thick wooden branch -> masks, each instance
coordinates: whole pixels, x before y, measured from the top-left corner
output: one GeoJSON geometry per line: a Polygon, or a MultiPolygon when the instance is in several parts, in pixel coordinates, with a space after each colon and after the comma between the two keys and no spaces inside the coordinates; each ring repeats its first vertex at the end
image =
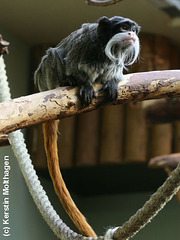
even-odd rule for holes
{"type": "Polygon", "coordinates": [[[163,155],[156,157],[150,159],[149,163],[149,167],[154,168],[162,168],[166,169],[167,168],[172,172],[177,166],[180,161],[180,153],[172,153],[174,154],[163,155]]]}
{"type": "MultiPolygon", "coordinates": [[[[1,117],[0,118],[0,134],[4,134],[22,128],[47,121],[53,119],[63,118],[84,112],[91,111],[107,104],[105,100],[105,93],[101,90],[102,86],[99,84],[94,84],[96,95],[96,97],[91,105],[87,107],[83,107],[77,95],[77,88],[71,87],[64,87],[49,91],[18,98],[10,101],[1,103],[0,108],[1,117]]],[[[169,97],[180,97],[180,70],[172,70],[170,71],[159,71],[130,74],[124,75],[124,80],[119,83],[119,92],[118,99],[112,104],[118,104],[141,101],[149,99],[155,99],[169,97]]]]}
{"type": "Polygon", "coordinates": [[[88,0],[86,1],[88,5],[99,6],[107,6],[115,4],[123,0],[102,0],[104,1],[100,0],[102,1],[96,0],[88,0]]]}
{"type": "MultiPolygon", "coordinates": [[[[164,170],[168,173],[169,177],[171,175],[173,170],[177,167],[180,162],[180,153],[175,153],[173,154],[163,155],[150,159],[149,163],[149,167],[152,168],[164,168],[164,170]]],[[[176,193],[176,197],[179,203],[180,203],[180,190],[176,193]]]]}

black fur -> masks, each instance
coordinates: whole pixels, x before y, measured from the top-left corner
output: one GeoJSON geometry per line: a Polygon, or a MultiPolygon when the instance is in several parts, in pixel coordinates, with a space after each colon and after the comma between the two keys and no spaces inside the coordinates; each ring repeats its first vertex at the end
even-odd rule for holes
{"type": "Polygon", "coordinates": [[[82,25],[82,28],[72,33],[62,41],[60,43],[56,48],[51,48],[47,51],[35,73],[35,82],[41,92],[42,91],[47,90],[66,85],[79,86],[79,95],[83,103],[89,105],[92,101],[93,97],[95,97],[95,93],[92,84],[95,81],[101,81],[104,85],[104,89],[107,93],[107,97],[110,102],[116,99],[118,94],[118,83],[122,78],[121,73],[117,76],[113,76],[117,73],[122,72],[124,66],[122,66],[118,63],[112,63],[105,53],[105,48],[110,39],[115,35],[125,30],[128,31],[134,31],[138,34],[140,27],[134,22],[129,19],[124,19],[126,18],[116,16],[112,18],[103,17],[99,19],[98,23],[87,23],[82,25]],[[111,68],[114,75],[110,76],[111,68]],[[120,67],[122,71],[119,71],[120,67]]]}

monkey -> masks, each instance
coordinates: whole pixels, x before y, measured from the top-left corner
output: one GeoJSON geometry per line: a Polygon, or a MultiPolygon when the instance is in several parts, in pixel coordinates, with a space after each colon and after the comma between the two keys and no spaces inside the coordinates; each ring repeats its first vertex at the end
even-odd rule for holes
{"type": "MultiPolygon", "coordinates": [[[[83,105],[87,106],[91,104],[96,95],[93,87],[93,83],[98,82],[102,83],[102,88],[106,95],[106,101],[111,102],[117,99],[118,95],[118,84],[123,78],[123,70],[136,61],[139,55],[140,49],[140,44],[138,34],[140,30],[140,26],[135,22],[127,18],[116,16],[110,18],[103,16],[94,23],[84,23],[81,28],[73,32],[59,43],[56,47],[48,49],[42,59],[34,75],[34,80],[39,91],[44,91],[63,86],[78,86],[78,95],[83,105]]],[[[52,120],[43,124],[44,141],[49,171],[54,185],[55,190],[66,211],[80,232],[86,236],[96,237],[96,235],[74,203],[67,189],[62,177],[60,170],[57,149],[57,142],[58,120],[52,120]]]]}

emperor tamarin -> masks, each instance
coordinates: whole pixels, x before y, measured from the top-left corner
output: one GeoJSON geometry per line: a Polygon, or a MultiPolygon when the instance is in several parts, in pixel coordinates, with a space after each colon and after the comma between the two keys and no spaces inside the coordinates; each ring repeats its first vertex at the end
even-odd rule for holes
{"type": "Polygon", "coordinates": [[[70,85],[75,86],[79,86],[79,94],[81,99],[84,104],[90,104],[95,94],[92,83],[97,82],[102,82],[107,93],[107,100],[113,101],[117,98],[118,92],[118,82],[123,79],[123,68],[134,63],[139,54],[139,38],[137,37],[140,27],[133,21],[129,19],[117,16],[111,18],[103,17],[99,19],[97,23],[89,23],[83,24],[81,28],[72,33],[58,44],[57,47],[48,49],[39,66],[35,74],[35,81],[40,91],[50,90],[60,86],[65,86],[70,85]]]}
{"type": "MultiPolygon", "coordinates": [[[[79,95],[83,104],[87,105],[91,103],[93,98],[95,95],[94,89],[92,84],[95,82],[102,82],[104,91],[107,93],[107,101],[112,101],[116,99],[118,95],[118,82],[123,79],[123,69],[135,62],[139,54],[139,48],[140,50],[138,34],[140,27],[133,21],[126,18],[116,16],[111,18],[103,17],[99,19],[97,23],[84,23],[80,29],[72,33],[58,44],[57,47],[48,49],[39,66],[35,73],[35,82],[39,90],[42,91],[48,90],[62,86],[70,85],[73,86],[79,86],[79,95]]],[[[69,193],[64,182],[60,171],[57,150],[57,140],[58,120],[53,120],[43,124],[45,146],[49,170],[56,192],[62,203],[65,209],[81,233],[87,236],[95,237],[96,235],[76,206],[69,193]]]]}

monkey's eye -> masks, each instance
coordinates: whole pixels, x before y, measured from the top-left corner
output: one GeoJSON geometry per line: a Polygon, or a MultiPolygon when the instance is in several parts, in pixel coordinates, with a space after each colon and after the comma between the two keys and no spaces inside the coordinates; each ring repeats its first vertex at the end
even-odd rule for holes
{"type": "Polygon", "coordinates": [[[136,27],[134,27],[133,26],[132,31],[136,33],[136,27]]]}
{"type": "Polygon", "coordinates": [[[128,30],[128,27],[125,25],[124,25],[120,27],[120,31],[124,32],[128,30]]]}

